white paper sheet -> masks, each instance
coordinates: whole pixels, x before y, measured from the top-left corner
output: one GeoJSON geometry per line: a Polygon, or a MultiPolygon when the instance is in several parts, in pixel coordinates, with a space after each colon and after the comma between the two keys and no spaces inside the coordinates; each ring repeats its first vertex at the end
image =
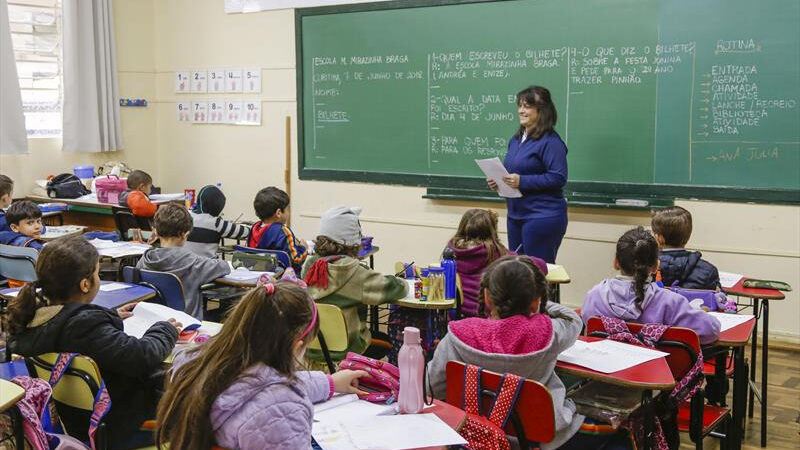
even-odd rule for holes
{"type": "Polygon", "coordinates": [[[126,242],[115,242],[107,240],[93,239],[89,241],[98,251],[101,256],[105,256],[113,258],[117,258],[125,256],[140,255],[152,246],[147,244],[126,242]]]}
{"type": "Polygon", "coordinates": [[[509,175],[499,158],[495,157],[496,158],[482,159],[476,159],[475,162],[483,172],[487,178],[496,181],[498,188],[498,194],[503,197],[510,198],[518,198],[523,196],[518,189],[512,188],[503,181],[503,177],[509,175]]]}
{"type": "Polygon", "coordinates": [[[100,287],[100,291],[106,292],[110,292],[127,289],[135,286],[130,284],[124,283],[117,283],[115,282],[113,283],[102,284],[100,287]]]}
{"type": "Polygon", "coordinates": [[[261,275],[266,274],[272,277],[276,274],[273,272],[251,271],[241,267],[232,271],[227,275],[224,276],[224,278],[232,281],[242,281],[257,280],[261,275]]]}
{"type": "Polygon", "coordinates": [[[734,314],[715,312],[709,312],[707,313],[718,319],[721,325],[720,331],[725,331],[746,322],[754,317],[754,315],[738,314],[734,314]]]}
{"type": "Polygon", "coordinates": [[[730,288],[736,285],[743,277],[743,275],[734,273],[725,272],[719,271],[719,277],[721,286],[725,288],[730,288]]]}
{"type": "Polygon", "coordinates": [[[166,320],[173,318],[182,324],[184,328],[194,325],[198,326],[202,323],[184,312],[175,310],[166,306],[153,303],[139,302],[133,310],[133,316],[123,320],[124,332],[129,335],[134,337],[141,338],[150,327],[157,322],[166,320]]]}
{"type": "Polygon", "coordinates": [[[83,226],[75,225],[65,225],[63,226],[48,226],[46,229],[46,233],[42,235],[42,239],[52,239],[71,234],[75,234],[83,232],[87,227],[83,226]]]}
{"type": "Polygon", "coordinates": [[[18,293],[19,293],[19,289],[16,289],[18,290],[3,293],[4,296],[13,297],[17,297],[18,293]]]}
{"type": "Polygon", "coordinates": [[[611,373],[626,369],[663,356],[667,356],[667,353],[651,349],[605,339],[592,342],[576,341],[574,345],[559,355],[557,360],[588,368],[603,373],[611,373]]]}
{"type": "Polygon", "coordinates": [[[165,194],[152,194],[149,196],[150,200],[154,203],[161,203],[166,202],[183,200],[185,198],[185,194],[181,193],[167,193],[165,194]]]}

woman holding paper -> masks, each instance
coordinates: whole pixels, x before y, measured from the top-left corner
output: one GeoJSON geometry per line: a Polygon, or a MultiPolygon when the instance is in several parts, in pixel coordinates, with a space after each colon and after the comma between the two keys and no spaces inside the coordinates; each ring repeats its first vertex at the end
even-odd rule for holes
{"type": "Polygon", "coordinates": [[[557,252],[567,228],[567,204],[562,192],[567,180],[567,147],[554,129],[557,119],[557,113],[548,89],[538,86],[531,86],[517,93],[517,101],[520,127],[509,141],[507,154],[503,163],[509,174],[501,180],[486,179],[490,189],[498,191],[498,181],[521,191],[523,197],[507,199],[508,214],[507,225],[509,240],[509,249],[516,249],[518,253],[539,257],[549,263],[555,263],[557,252]]]}

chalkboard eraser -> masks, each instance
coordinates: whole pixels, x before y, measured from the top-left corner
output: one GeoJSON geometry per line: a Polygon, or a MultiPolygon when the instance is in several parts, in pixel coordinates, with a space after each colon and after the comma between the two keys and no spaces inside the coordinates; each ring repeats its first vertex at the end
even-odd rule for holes
{"type": "Polygon", "coordinates": [[[621,206],[647,207],[650,203],[646,200],[636,199],[616,199],[614,204],[621,206]]]}

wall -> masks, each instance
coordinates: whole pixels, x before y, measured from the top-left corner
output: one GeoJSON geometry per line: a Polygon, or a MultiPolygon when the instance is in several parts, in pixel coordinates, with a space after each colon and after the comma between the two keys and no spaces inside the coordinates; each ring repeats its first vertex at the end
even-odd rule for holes
{"type": "MultiPolygon", "coordinates": [[[[48,175],[71,171],[73,166],[89,164],[97,166],[107,161],[124,161],[157,176],[155,136],[157,124],[153,107],[145,108],[121,108],[121,115],[124,150],[115,152],[95,153],[69,153],[61,152],[61,138],[32,138],[28,139],[29,153],[21,155],[0,154],[0,171],[15,180],[15,197],[22,197],[29,193],[37,179],[44,179],[48,175]]],[[[154,15],[153,0],[114,1],[115,34],[117,53],[118,75],[121,97],[145,98],[149,100],[154,98],[154,15]]]]}

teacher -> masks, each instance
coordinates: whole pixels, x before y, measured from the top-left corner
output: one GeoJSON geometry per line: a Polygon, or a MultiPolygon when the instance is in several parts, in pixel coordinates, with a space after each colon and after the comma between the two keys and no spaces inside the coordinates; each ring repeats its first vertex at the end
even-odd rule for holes
{"type": "MultiPolygon", "coordinates": [[[[557,119],[557,113],[548,89],[538,86],[531,86],[518,93],[516,97],[520,126],[517,132],[511,137],[503,164],[509,173],[502,181],[522,192],[522,198],[507,198],[508,217],[507,222],[509,248],[519,253],[538,257],[549,263],[555,263],[557,252],[567,228],[567,205],[562,190],[567,181],[567,147],[554,129],[557,119]]],[[[487,179],[490,189],[497,190],[496,180],[487,179]]]]}

